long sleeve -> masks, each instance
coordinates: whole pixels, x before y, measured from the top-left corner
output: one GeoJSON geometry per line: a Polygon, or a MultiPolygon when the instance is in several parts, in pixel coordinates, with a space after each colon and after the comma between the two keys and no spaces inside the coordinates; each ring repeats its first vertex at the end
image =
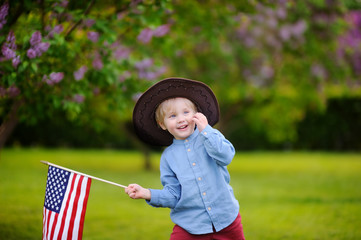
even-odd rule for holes
{"type": "Polygon", "coordinates": [[[163,207],[174,208],[176,205],[180,197],[181,186],[174,172],[170,168],[163,154],[161,159],[160,168],[161,177],[161,182],[164,188],[160,190],[154,189],[150,189],[151,193],[151,200],[146,202],[155,207],[163,207]]]}
{"type": "Polygon", "coordinates": [[[212,128],[211,126],[207,125],[207,126],[201,133],[202,138],[203,136],[204,141],[204,145],[206,150],[210,157],[214,159],[217,163],[218,165],[225,166],[231,163],[232,160],[235,154],[235,150],[232,144],[217,130],[212,128]]]}

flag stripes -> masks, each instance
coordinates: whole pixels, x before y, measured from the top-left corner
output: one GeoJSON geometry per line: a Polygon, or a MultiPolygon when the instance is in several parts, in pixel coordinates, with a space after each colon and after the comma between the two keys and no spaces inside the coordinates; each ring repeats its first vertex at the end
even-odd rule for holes
{"type": "Polygon", "coordinates": [[[81,175],[62,170],[52,166],[49,166],[47,186],[43,212],[43,240],[54,239],[82,239],[83,226],[87,202],[91,184],[91,178],[85,177],[81,175]]]}

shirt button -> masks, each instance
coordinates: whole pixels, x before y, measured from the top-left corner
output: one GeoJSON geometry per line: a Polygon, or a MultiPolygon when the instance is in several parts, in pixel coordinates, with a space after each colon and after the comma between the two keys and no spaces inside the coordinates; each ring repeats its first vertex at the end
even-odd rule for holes
{"type": "Polygon", "coordinates": [[[193,166],[197,165],[195,164],[197,163],[192,163],[193,166]]]}
{"type": "Polygon", "coordinates": [[[203,179],[200,177],[197,179],[200,181],[203,179]]]}
{"type": "Polygon", "coordinates": [[[186,144],[188,141],[189,140],[185,140],[186,144]]]}
{"type": "Polygon", "coordinates": [[[192,151],[190,150],[192,149],[187,149],[188,152],[192,151]]]}
{"type": "Polygon", "coordinates": [[[203,192],[203,196],[207,195],[206,194],[206,192],[203,192]]]}
{"type": "Polygon", "coordinates": [[[204,132],[204,135],[207,135],[207,132],[204,132]]]}
{"type": "Polygon", "coordinates": [[[211,207],[208,207],[208,211],[212,210],[211,209],[211,207]]]}

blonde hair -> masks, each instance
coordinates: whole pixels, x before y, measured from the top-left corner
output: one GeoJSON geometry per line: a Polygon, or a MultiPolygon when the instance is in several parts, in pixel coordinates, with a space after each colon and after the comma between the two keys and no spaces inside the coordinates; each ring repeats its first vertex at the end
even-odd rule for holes
{"type": "MultiPolygon", "coordinates": [[[[158,125],[159,126],[161,125],[159,124],[164,124],[164,118],[167,112],[171,110],[173,101],[177,98],[175,97],[176,98],[172,98],[165,100],[158,105],[155,112],[155,118],[158,125]]],[[[190,100],[186,98],[180,97],[179,98],[185,99],[185,104],[191,108],[196,112],[197,112],[197,108],[195,104],[190,100]]]]}

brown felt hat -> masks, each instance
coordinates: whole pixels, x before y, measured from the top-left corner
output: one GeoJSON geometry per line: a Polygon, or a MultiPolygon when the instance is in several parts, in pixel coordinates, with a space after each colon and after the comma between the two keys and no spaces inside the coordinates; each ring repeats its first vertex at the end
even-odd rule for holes
{"type": "Polygon", "coordinates": [[[195,104],[199,112],[203,113],[207,117],[209,125],[213,126],[219,121],[219,106],[216,98],[209,86],[201,82],[193,80],[181,78],[167,78],[155,84],[142,94],[135,106],[133,112],[133,122],[135,131],[142,141],[152,145],[163,146],[169,146],[173,141],[173,136],[167,131],[160,128],[157,123],[155,117],[155,112],[157,108],[163,101],[171,98],[182,97],[189,99],[195,104]]]}

